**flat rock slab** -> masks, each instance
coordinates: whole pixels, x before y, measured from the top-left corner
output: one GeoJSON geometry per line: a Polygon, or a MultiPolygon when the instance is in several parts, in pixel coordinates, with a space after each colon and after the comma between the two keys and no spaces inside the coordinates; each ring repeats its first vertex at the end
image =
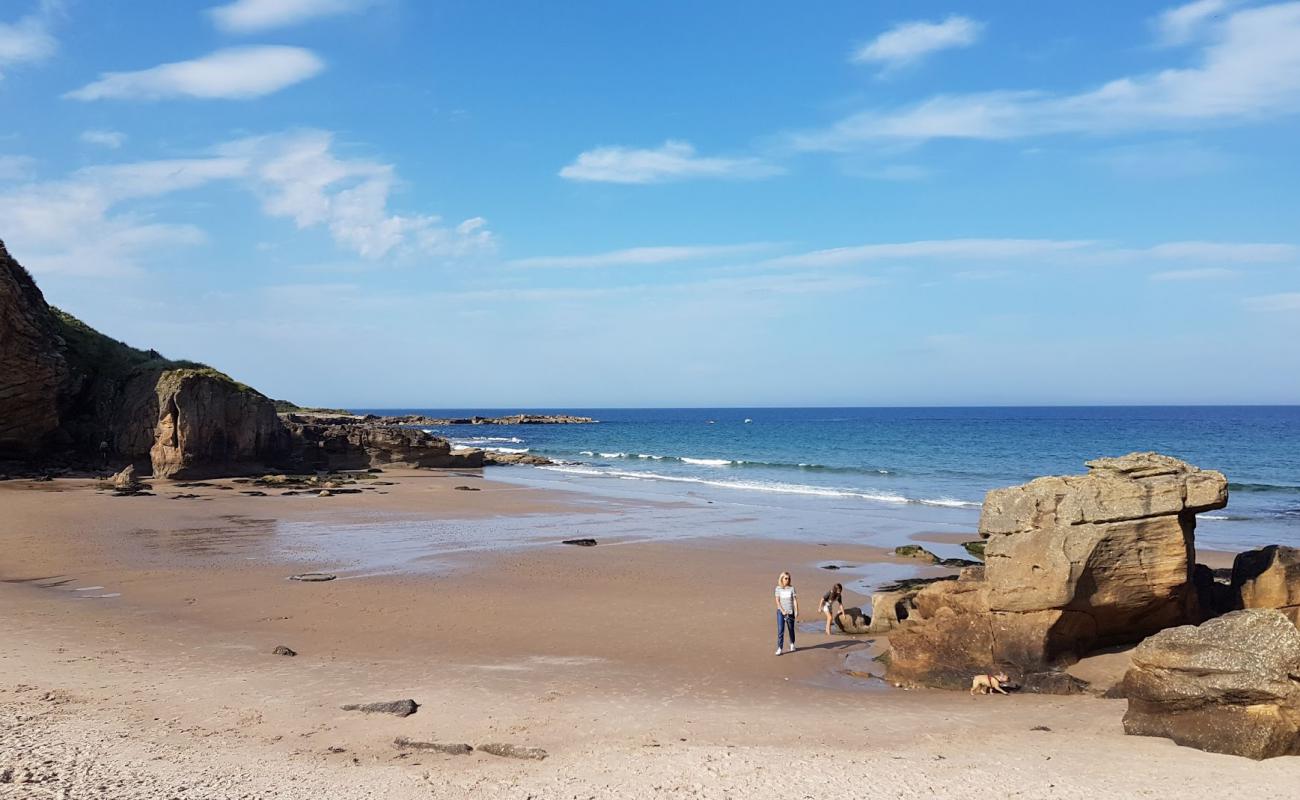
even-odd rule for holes
{"type": "Polygon", "coordinates": [[[587,547],[593,547],[597,545],[597,540],[590,538],[581,538],[579,539],[562,540],[562,544],[569,545],[587,547]]]}
{"type": "Polygon", "coordinates": [[[358,711],[365,713],[384,713],[391,714],[401,717],[406,717],[416,713],[419,706],[413,699],[378,702],[363,704],[349,704],[341,706],[341,710],[358,711]]]}
{"type": "Polygon", "coordinates": [[[411,740],[405,737],[399,737],[394,740],[394,746],[400,749],[436,752],[451,755],[467,755],[473,752],[474,748],[470,745],[465,743],[448,743],[419,741],[411,740]]]}
{"type": "Polygon", "coordinates": [[[335,580],[337,576],[333,574],[325,573],[305,573],[292,576],[288,579],[303,582],[322,582],[335,580]]]}
{"type": "Polygon", "coordinates": [[[506,743],[488,743],[479,745],[477,749],[482,752],[501,757],[534,760],[544,760],[549,754],[541,748],[523,746],[506,743]]]}

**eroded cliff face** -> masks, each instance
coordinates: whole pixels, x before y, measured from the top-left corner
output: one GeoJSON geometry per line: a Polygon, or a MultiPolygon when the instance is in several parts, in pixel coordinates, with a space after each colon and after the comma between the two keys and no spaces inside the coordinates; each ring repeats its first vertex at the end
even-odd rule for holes
{"type": "Polygon", "coordinates": [[[153,443],[149,451],[154,477],[181,478],[252,473],[286,461],[290,451],[290,434],[275,411],[272,401],[255,391],[211,370],[179,369],[162,373],[155,384],[157,416],[153,443]]]}
{"type": "Polygon", "coordinates": [[[29,455],[49,446],[59,433],[60,419],[57,399],[64,390],[70,375],[53,316],[41,293],[30,276],[9,254],[0,241],[0,454],[29,455]]]}

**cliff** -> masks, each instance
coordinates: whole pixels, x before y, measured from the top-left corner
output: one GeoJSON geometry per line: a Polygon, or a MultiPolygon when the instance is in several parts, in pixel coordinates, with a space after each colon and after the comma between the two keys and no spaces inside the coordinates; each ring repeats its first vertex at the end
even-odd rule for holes
{"type": "Polygon", "coordinates": [[[102,334],[72,316],[50,306],[31,277],[0,242],[0,458],[47,462],[148,463],[157,477],[180,476],[279,461],[289,454],[289,435],[267,397],[200,363],[170,360],[155,351],[135,349],[102,334]]]}

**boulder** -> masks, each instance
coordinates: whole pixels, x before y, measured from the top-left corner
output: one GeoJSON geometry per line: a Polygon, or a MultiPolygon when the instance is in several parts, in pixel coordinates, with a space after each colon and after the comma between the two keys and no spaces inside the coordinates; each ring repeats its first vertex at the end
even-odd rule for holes
{"type": "MultiPolygon", "coordinates": [[[[982,512],[979,530],[985,541],[985,566],[963,569],[962,579],[930,585],[915,596],[916,611],[892,634],[889,678],[892,682],[958,688],[969,683],[969,676],[999,668],[1023,684],[1035,682],[1028,677],[1067,665],[1095,648],[1135,642],[1161,629],[1202,619],[1199,599],[1192,578],[1195,513],[1227,505],[1227,481],[1221,473],[1201,470],[1177,459],[1153,453],[1138,453],[1090,461],[1087,475],[1039,478],[1024,485],[988,492],[982,512]]],[[[1043,678],[1041,685],[1057,685],[1061,682],[1043,678]]]]}
{"type": "Polygon", "coordinates": [[[899,557],[912,558],[934,564],[938,563],[941,559],[933,553],[920,545],[903,545],[895,548],[894,555],[899,557]]]}
{"type": "Polygon", "coordinates": [[[858,607],[850,607],[842,610],[834,619],[835,625],[845,634],[867,634],[872,633],[871,627],[872,619],[863,613],[862,609],[858,607]]]}
{"type": "Polygon", "coordinates": [[[266,464],[284,460],[290,449],[289,433],[276,414],[272,401],[254,390],[210,369],[180,369],[164,372],[157,381],[156,390],[159,413],[150,455],[155,477],[182,478],[264,472],[266,464]]]}
{"type": "Polygon", "coordinates": [[[1129,707],[1123,721],[1126,734],[1169,738],[1183,746],[1259,759],[1285,755],[1300,755],[1300,631],[1280,610],[1250,609],[1230,613],[1200,625],[1171,628],[1144,640],[1134,651],[1132,664],[1123,681],[1129,707]]]}
{"type": "Polygon", "coordinates": [[[123,469],[109,478],[109,483],[113,489],[119,492],[131,492],[136,491],[140,488],[141,484],[137,477],[134,465],[128,465],[123,469]]]}
{"type": "Polygon", "coordinates": [[[1231,591],[1238,609],[1269,608],[1281,610],[1294,624],[1300,625],[1300,548],[1273,545],[1262,549],[1244,552],[1235,557],[1231,577],[1231,591]]]}

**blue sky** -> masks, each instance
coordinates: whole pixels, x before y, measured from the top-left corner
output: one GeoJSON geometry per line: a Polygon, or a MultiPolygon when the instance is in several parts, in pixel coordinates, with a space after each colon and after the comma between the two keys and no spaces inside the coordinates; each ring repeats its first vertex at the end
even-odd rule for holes
{"type": "Polygon", "coordinates": [[[745,2],[521,3],[395,0],[5,1],[0,7],[0,237],[34,273],[50,301],[134,345],[211,363],[272,395],[310,404],[419,407],[1300,402],[1300,2],[1084,3],[745,2]]]}

